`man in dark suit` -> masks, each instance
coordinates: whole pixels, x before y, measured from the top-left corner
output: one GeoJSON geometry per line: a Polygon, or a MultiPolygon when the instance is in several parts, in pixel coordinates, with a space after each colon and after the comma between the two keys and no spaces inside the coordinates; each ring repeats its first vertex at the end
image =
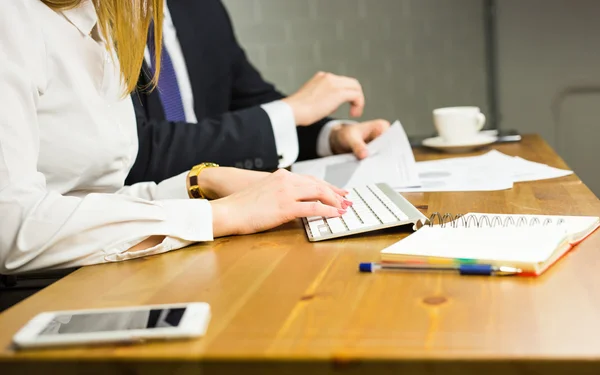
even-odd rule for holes
{"type": "MultiPolygon", "coordinates": [[[[357,79],[319,72],[297,92],[287,97],[266,82],[248,60],[243,50],[237,43],[229,16],[220,0],[167,0],[165,6],[161,73],[156,91],[139,90],[133,97],[138,122],[139,150],[137,159],[127,179],[127,183],[146,181],[158,182],[188,170],[193,166],[202,162],[213,162],[228,166],[267,171],[287,167],[297,160],[304,160],[337,153],[352,152],[359,158],[367,157],[366,143],[378,136],[390,126],[386,120],[375,120],[358,124],[351,121],[334,121],[327,117],[345,102],[350,104],[350,115],[357,117],[363,113],[364,97],[357,79]]],[[[147,86],[153,73],[151,64],[155,42],[150,37],[143,71],[140,77],[140,87],[147,86]]]]}

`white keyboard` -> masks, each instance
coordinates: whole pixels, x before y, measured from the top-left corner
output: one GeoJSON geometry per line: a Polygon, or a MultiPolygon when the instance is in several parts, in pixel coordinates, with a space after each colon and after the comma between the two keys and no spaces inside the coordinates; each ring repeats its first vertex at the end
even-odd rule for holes
{"type": "Polygon", "coordinates": [[[411,223],[415,224],[421,220],[426,220],[425,216],[401,195],[386,184],[367,185],[351,189],[347,199],[353,202],[352,206],[347,208],[347,213],[338,218],[310,217],[303,219],[308,237],[310,241],[319,241],[402,225],[411,223]]]}

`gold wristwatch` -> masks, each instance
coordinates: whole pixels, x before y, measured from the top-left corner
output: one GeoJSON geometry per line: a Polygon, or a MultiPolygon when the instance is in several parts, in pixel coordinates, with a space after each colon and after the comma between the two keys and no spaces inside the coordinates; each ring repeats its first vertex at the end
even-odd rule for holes
{"type": "Polygon", "coordinates": [[[198,183],[198,178],[201,171],[207,168],[218,167],[220,166],[215,163],[203,163],[193,166],[188,174],[188,181],[189,185],[188,190],[189,197],[195,199],[207,199],[201,188],[198,183]]]}

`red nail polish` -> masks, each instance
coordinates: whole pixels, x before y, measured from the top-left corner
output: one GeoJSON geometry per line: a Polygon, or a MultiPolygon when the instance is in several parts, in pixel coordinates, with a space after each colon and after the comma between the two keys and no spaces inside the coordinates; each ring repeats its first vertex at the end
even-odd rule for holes
{"type": "Polygon", "coordinates": [[[338,209],[338,213],[341,215],[345,214],[347,211],[344,209],[338,209]]]}
{"type": "Polygon", "coordinates": [[[344,198],[344,202],[343,203],[347,206],[345,207],[349,207],[353,205],[353,202],[344,198]]]}

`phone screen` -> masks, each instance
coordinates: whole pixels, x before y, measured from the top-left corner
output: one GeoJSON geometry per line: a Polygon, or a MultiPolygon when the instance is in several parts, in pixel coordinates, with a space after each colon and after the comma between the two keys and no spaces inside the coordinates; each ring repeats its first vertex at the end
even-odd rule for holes
{"type": "Polygon", "coordinates": [[[186,308],[174,308],[172,309],[144,309],[127,311],[105,312],[82,314],[68,314],[56,315],[38,335],[42,336],[85,333],[148,329],[172,327],[177,327],[180,323],[185,312],[186,308]]]}
{"type": "MultiPolygon", "coordinates": [[[[517,142],[521,141],[521,135],[517,131],[513,130],[500,130],[500,131],[492,129],[493,130],[482,130],[481,133],[490,135],[497,136],[497,140],[496,143],[500,143],[517,142]]],[[[434,133],[427,136],[408,136],[411,147],[423,147],[422,142],[427,138],[434,137],[438,136],[434,133]]]]}

